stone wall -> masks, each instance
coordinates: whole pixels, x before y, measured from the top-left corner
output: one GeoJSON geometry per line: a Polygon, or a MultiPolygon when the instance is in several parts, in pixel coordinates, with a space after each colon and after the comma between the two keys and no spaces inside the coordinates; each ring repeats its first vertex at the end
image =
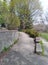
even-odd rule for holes
{"type": "Polygon", "coordinates": [[[0,53],[4,47],[8,47],[14,43],[14,40],[17,40],[19,36],[19,35],[18,31],[14,30],[11,31],[7,30],[0,30],[0,53]]]}

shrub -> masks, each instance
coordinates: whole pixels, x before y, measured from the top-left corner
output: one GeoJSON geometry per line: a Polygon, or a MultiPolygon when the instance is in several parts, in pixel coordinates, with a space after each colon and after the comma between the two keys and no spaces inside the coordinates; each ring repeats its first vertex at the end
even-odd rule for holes
{"type": "Polygon", "coordinates": [[[42,55],[44,55],[44,49],[43,42],[41,40],[40,42],[42,50],[42,55]]]}
{"type": "Polygon", "coordinates": [[[22,31],[28,34],[29,34],[30,37],[34,38],[39,36],[39,34],[36,30],[32,29],[26,29],[22,31]]]}

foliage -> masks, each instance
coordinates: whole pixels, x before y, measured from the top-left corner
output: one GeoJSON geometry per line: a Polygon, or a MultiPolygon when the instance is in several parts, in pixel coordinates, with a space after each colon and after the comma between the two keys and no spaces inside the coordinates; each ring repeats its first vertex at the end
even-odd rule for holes
{"type": "Polygon", "coordinates": [[[1,14],[0,16],[0,24],[1,24],[5,22],[1,14]]]}
{"type": "Polygon", "coordinates": [[[21,28],[28,28],[28,29],[32,28],[32,15],[31,14],[33,14],[33,12],[35,12],[37,9],[40,8],[39,3],[38,4],[36,3],[36,5],[35,5],[35,2],[39,2],[37,0],[35,1],[35,0],[11,0],[8,2],[8,0],[3,0],[2,2],[0,1],[1,4],[0,4],[0,21],[1,23],[4,22],[5,24],[7,24],[7,27],[8,29],[15,29],[19,27],[20,28],[21,25],[21,28]],[[32,5],[30,6],[30,4],[32,5]],[[34,4],[34,7],[33,4],[34,4]],[[38,6],[37,5],[38,5],[38,6]],[[39,7],[38,7],[39,6],[39,7]],[[32,8],[33,7],[33,8],[32,8]]]}
{"type": "Polygon", "coordinates": [[[5,23],[6,23],[7,19],[8,12],[8,8],[7,4],[5,0],[4,0],[0,2],[1,3],[0,10],[0,24],[5,23]]]}
{"type": "Polygon", "coordinates": [[[21,29],[24,28],[22,29],[27,28],[32,28],[31,25],[32,27],[31,23],[32,24],[30,15],[31,13],[29,9],[29,8],[28,4],[20,3],[17,7],[17,11],[20,21],[20,25],[21,23],[20,27],[21,29]]]}
{"type": "Polygon", "coordinates": [[[20,21],[21,25],[20,26],[21,30],[22,28],[25,29],[30,29],[34,26],[32,26],[33,24],[33,20],[32,19],[33,15],[32,15],[36,10],[40,8],[40,6],[38,0],[34,1],[36,0],[28,0],[28,2],[26,3],[20,2],[17,6],[17,11],[20,21]],[[37,3],[38,1],[38,5],[37,3]],[[35,4],[36,2],[36,6],[35,4]],[[33,6],[33,4],[34,4],[34,5],[33,6]]]}
{"type": "Polygon", "coordinates": [[[11,0],[9,5],[7,4],[7,0],[2,0],[4,1],[0,3],[2,4],[1,7],[2,5],[0,12],[1,10],[0,14],[1,12],[0,17],[0,23],[2,24],[3,23],[7,24],[7,28],[10,29],[15,29],[20,26],[20,21],[18,17],[17,15],[16,17],[16,13],[14,7],[15,7],[15,3],[14,5],[15,1],[16,0],[11,0]],[[13,1],[14,1],[14,2],[13,2],[13,1]]]}
{"type": "Polygon", "coordinates": [[[9,17],[12,17],[8,19],[10,19],[10,22],[8,22],[8,27],[7,25],[8,29],[12,30],[13,29],[17,29],[20,25],[19,18],[17,16],[13,16],[13,15],[9,17]]]}
{"type": "Polygon", "coordinates": [[[16,14],[15,6],[16,2],[16,0],[11,0],[9,6],[8,5],[9,9],[8,15],[9,13],[8,18],[7,25],[8,23],[7,28],[11,30],[13,29],[17,29],[20,25],[20,21],[17,15],[16,14]]]}
{"type": "Polygon", "coordinates": [[[39,36],[39,34],[36,30],[32,29],[27,29],[23,30],[25,33],[29,34],[29,36],[34,38],[39,36]]]}
{"type": "Polygon", "coordinates": [[[43,42],[41,40],[40,42],[42,50],[42,55],[44,55],[44,49],[43,42]]]}
{"type": "Polygon", "coordinates": [[[2,2],[0,0],[0,24],[3,23],[4,19],[3,20],[2,9],[2,2]]]}

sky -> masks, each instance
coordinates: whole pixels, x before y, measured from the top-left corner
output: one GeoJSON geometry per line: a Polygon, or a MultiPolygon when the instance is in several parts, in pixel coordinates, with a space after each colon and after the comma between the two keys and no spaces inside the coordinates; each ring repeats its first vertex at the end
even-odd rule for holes
{"type": "Polygon", "coordinates": [[[43,10],[45,13],[48,8],[48,0],[40,0],[41,4],[43,8],[43,10]]]}

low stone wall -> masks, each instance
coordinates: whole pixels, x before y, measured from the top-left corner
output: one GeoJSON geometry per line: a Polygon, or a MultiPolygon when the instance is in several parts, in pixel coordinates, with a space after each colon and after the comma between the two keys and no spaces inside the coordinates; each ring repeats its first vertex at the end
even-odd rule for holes
{"type": "Polygon", "coordinates": [[[0,52],[5,48],[3,47],[8,47],[14,43],[14,41],[18,39],[19,35],[18,31],[14,30],[10,31],[11,30],[0,30],[0,52]]]}

